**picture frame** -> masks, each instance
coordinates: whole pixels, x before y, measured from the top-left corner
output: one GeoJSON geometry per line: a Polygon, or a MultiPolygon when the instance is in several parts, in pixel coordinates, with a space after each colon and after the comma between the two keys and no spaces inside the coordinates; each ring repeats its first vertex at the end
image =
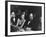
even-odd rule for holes
{"type": "Polygon", "coordinates": [[[31,35],[36,35],[45,34],[45,3],[35,2],[30,2],[18,1],[5,1],[5,36],[18,36],[31,35]],[[11,5],[19,5],[26,6],[24,5],[29,6],[40,6],[41,7],[42,17],[42,30],[41,31],[37,31],[25,32],[10,32],[10,9],[11,5]]]}

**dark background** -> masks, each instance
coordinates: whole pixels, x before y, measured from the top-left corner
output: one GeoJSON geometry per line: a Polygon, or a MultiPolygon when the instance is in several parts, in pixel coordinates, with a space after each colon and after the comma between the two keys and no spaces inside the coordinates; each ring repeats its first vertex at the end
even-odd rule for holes
{"type": "MultiPolygon", "coordinates": [[[[25,19],[28,20],[29,20],[29,14],[32,13],[34,13],[32,14],[36,16],[35,17],[33,16],[34,17],[29,26],[27,24],[27,23],[23,26],[32,28],[31,30],[32,30],[36,31],[41,30],[41,21],[40,17],[42,17],[41,13],[42,15],[41,10],[41,6],[29,6],[23,5],[25,6],[19,5],[11,5],[11,13],[14,11],[17,18],[16,21],[17,23],[17,19],[20,18],[20,17],[25,10],[26,16],[25,14],[25,19]],[[39,29],[39,27],[40,27],[40,28],[39,29]]],[[[13,32],[16,31],[15,28],[11,26],[11,30],[13,30],[13,32]]],[[[14,24],[13,20],[12,23],[14,24]]],[[[27,21],[27,22],[28,22],[29,21],[27,21]]]]}

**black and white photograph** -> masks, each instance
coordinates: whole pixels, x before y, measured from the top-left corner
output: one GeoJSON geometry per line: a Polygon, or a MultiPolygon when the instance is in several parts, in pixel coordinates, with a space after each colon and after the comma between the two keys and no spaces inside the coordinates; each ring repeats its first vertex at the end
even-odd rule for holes
{"type": "Polygon", "coordinates": [[[35,3],[29,3],[17,2],[8,2],[7,7],[7,25],[8,35],[17,35],[30,34],[37,34],[44,33],[44,4],[41,4],[37,3],[39,4],[35,3]]]}

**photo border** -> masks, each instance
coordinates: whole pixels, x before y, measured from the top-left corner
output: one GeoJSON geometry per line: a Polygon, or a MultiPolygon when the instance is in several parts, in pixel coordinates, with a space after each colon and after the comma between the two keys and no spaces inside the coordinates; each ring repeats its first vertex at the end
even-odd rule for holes
{"type": "Polygon", "coordinates": [[[39,2],[32,2],[20,1],[5,1],[5,36],[20,36],[31,35],[36,35],[45,34],[45,3],[39,2]],[[34,34],[28,34],[16,35],[8,35],[8,9],[7,5],[8,7],[8,2],[16,2],[27,3],[31,3],[40,4],[44,4],[44,33],[40,33],[34,34]]]}

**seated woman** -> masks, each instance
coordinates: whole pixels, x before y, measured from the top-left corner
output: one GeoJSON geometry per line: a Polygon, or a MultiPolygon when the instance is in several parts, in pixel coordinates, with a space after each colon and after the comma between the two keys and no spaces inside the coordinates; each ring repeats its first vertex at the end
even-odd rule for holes
{"type": "Polygon", "coordinates": [[[16,25],[18,17],[16,17],[15,12],[12,12],[10,17],[12,17],[10,19],[11,23],[10,21],[11,25],[11,32],[19,31],[18,30],[18,28],[16,28],[16,25]]]}
{"type": "Polygon", "coordinates": [[[12,12],[10,17],[12,18],[10,18],[12,25],[15,25],[16,26],[17,21],[18,17],[16,17],[15,12],[12,12]]]}
{"type": "Polygon", "coordinates": [[[19,17],[21,18],[18,18],[16,26],[17,28],[18,26],[19,30],[20,30],[24,31],[20,28],[23,28],[24,24],[26,20],[24,19],[25,15],[25,12],[23,12],[23,14],[19,17]]]}

